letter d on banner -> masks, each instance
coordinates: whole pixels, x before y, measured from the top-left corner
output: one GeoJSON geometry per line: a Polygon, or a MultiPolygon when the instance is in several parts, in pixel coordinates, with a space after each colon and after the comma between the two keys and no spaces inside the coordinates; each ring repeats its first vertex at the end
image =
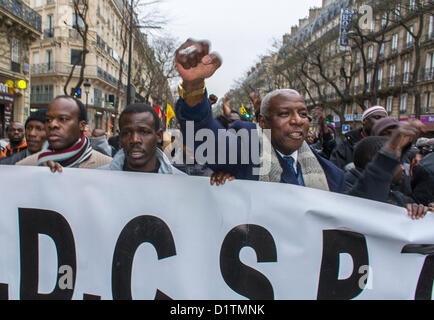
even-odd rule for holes
{"type": "Polygon", "coordinates": [[[359,286],[360,275],[358,272],[361,266],[369,266],[368,251],[365,237],[361,234],[346,231],[334,230],[323,230],[323,253],[317,298],[320,300],[340,300],[353,299],[363,291],[363,287],[359,286]],[[339,253],[347,253],[352,256],[353,264],[353,272],[349,278],[341,280],[338,279],[339,273],[339,267],[340,263],[339,258],[339,253]]]}
{"type": "Polygon", "coordinates": [[[21,263],[20,299],[27,300],[70,300],[73,295],[76,276],[76,255],[74,238],[68,222],[62,215],[56,212],[47,210],[19,208],[20,255],[21,263]],[[72,288],[65,288],[63,289],[59,287],[59,275],[57,273],[56,286],[52,292],[48,294],[42,294],[38,293],[39,274],[39,241],[38,234],[45,234],[52,238],[56,245],[58,258],[58,271],[60,266],[69,266],[72,271],[72,288]]]}

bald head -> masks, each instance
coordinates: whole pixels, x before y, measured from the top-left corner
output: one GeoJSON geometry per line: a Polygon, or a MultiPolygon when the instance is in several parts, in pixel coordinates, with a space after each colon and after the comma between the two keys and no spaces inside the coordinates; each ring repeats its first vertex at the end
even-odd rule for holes
{"type": "Polygon", "coordinates": [[[11,122],[7,129],[7,132],[9,140],[12,146],[14,147],[18,146],[22,144],[24,140],[24,127],[22,123],[15,121],[11,122]]]}
{"type": "Polygon", "coordinates": [[[269,116],[270,114],[269,109],[270,111],[271,102],[275,97],[280,96],[285,96],[291,99],[303,99],[303,98],[296,90],[290,89],[279,89],[271,92],[266,95],[262,101],[260,109],[260,114],[265,116],[269,116]]]}

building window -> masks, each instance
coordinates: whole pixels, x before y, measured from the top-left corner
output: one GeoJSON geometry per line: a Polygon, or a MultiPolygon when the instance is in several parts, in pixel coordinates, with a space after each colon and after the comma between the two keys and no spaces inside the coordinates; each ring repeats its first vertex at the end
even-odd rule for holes
{"type": "Polygon", "coordinates": [[[103,106],[102,101],[102,91],[98,88],[94,88],[94,106],[101,107],[103,106]]]}
{"type": "Polygon", "coordinates": [[[404,63],[404,70],[403,79],[403,83],[406,84],[409,82],[410,74],[410,60],[406,60],[404,63]]]}
{"type": "Polygon", "coordinates": [[[416,9],[416,1],[414,0],[410,0],[409,10],[412,12],[413,11],[416,9]]]}
{"type": "Polygon", "coordinates": [[[425,105],[425,109],[428,114],[430,112],[431,104],[431,92],[428,91],[426,94],[425,105]]]}
{"type": "Polygon", "coordinates": [[[11,70],[14,72],[19,72],[21,71],[20,60],[20,40],[16,38],[13,37],[11,40],[11,70]]]}
{"type": "Polygon", "coordinates": [[[432,53],[428,53],[427,56],[426,65],[425,76],[424,80],[430,80],[434,79],[433,72],[434,74],[434,52],[430,52],[432,53]]]}
{"type": "Polygon", "coordinates": [[[82,64],[82,58],[81,56],[82,52],[81,50],[77,50],[71,49],[71,65],[76,65],[81,66],[82,64]]]}
{"type": "Polygon", "coordinates": [[[375,19],[372,19],[370,26],[370,32],[375,32],[375,19]]]}
{"type": "Polygon", "coordinates": [[[412,33],[414,33],[414,28],[412,25],[409,29],[411,30],[409,31],[407,31],[406,43],[407,47],[410,47],[413,43],[413,38],[412,33]]]}
{"type": "Polygon", "coordinates": [[[361,83],[359,83],[360,79],[359,81],[359,76],[356,76],[355,79],[354,84],[355,92],[358,92],[359,88],[359,84],[361,83]]]}
{"type": "Polygon", "coordinates": [[[429,27],[428,36],[429,38],[433,38],[434,36],[434,17],[432,14],[430,17],[429,27]]]}
{"type": "Polygon", "coordinates": [[[393,105],[393,96],[389,96],[387,99],[386,106],[386,110],[389,114],[390,115],[392,111],[393,105]]]}
{"type": "Polygon", "coordinates": [[[52,62],[52,52],[51,50],[47,50],[46,52],[46,56],[47,70],[50,71],[51,71],[53,67],[52,62]]]}
{"type": "Polygon", "coordinates": [[[53,98],[53,85],[49,84],[44,84],[40,85],[32,85],[31,88],[31,103],[50,103],[53,98]]]}
{"type": "Polygon", "coordinates": [[[384,55],[384,46],[385,48],[384,43],[381,43],[380,48],[380,52],[379,53],[380,57],[383,57],[384,55]]]}
{"type": "Polygon", "coordinates": [[[406,113],[407,109],[408,101],[408,94],[403,94],[401,95],[400,104],[400,112],[401,114],[406,113]]]}
{"type": "Polygon", "coordinates": [[[396,21],[400,19],[401,15],[401,4],[397,4],[394,11],[395,19],[396,21]]]}
{"type": "Polygon", "coordinates": [[[74,12],[73,17],[73,22],[72,27],[76,29],[79,27],[80,29],[84,29],[84,22],[83,20],[79,15],[78,18],[74,12]]]}
{"type": "Polygon", "coordinates": [[[398,34],[394,34],[392,40],[392,53],[397,51],[398,47],[399,34],[398,36],[398,34]]]}
{"type": "Polygon", "coordinates": [[[369,100],[365,100],[364,103],[364,105],[365,109],[370,107],[370,103],[369,100]]]}
{"type": "Polygon", "coordinates": [[[381,67],[379,70],[378,68],[377,79],[377,85],[378,89],[381,89],[382,87],[383,71],[383,70],[381,67]]]}
{"type": "Polygon", "coordinates": [[[390,66],[390,71],[389,86],[394,86],[395,84],[396,69],[396,65],[394,64],[390,66]]]}
{"type": "Polygon", "coordinates": [[[386,11],[383,15],[381,24],[383,28],[386,27],[386,26],[388,22],[388,14],[386,11]]]}
{"type": "Polygon", "coordinates": [[[371,82],[372,76],[371,72],[368,72],[366,77],[366,81],[367,91],[370,91],[371,87],[371,82]]]}
{"type": "Polygon", "coordinates": [[[373,59],[374,46],[372,44],[370,47],[369,45],[368,52],[368,61],[372,61],[373,59]]]}

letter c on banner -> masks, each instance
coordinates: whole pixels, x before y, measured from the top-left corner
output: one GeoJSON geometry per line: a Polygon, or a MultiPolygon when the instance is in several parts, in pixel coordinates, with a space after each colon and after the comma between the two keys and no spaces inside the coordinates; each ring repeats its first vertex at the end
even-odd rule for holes
{"type": "MultiPolygon", "coordinates": [[[[171,231],[164,221],[154,216],[140,216],[132,220],[125,226],[120,235],[117,242],[113,258],[112,269],[112,294],[114,300],[132,300],[131,283],[133,261],[137,248],[143,243],[148,242],[155,247],[159,260],[167,258],[176,255],[175,243],[171,231]]],[[[159,290],[157,290],[155,299],[160,300],[171,299],[159,290]]]]}

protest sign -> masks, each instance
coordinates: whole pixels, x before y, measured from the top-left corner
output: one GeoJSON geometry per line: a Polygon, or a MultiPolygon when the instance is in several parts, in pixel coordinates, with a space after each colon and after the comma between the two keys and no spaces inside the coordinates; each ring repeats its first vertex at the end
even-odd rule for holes
{"type": "Polygon", "coordinates": [[[338,194],[291,185],[245,181],[232,181],[221,187],[210,186],[208,178],[65,168],[63,173],[52,174],[47,168],[0,166],[2,204],[0,218],[0,299],[174,299],[178,300],[289,299],[432,299],[433,273],[434,220],[430,212],[424,220],[412,221],[403,208],[338,194]]]}

